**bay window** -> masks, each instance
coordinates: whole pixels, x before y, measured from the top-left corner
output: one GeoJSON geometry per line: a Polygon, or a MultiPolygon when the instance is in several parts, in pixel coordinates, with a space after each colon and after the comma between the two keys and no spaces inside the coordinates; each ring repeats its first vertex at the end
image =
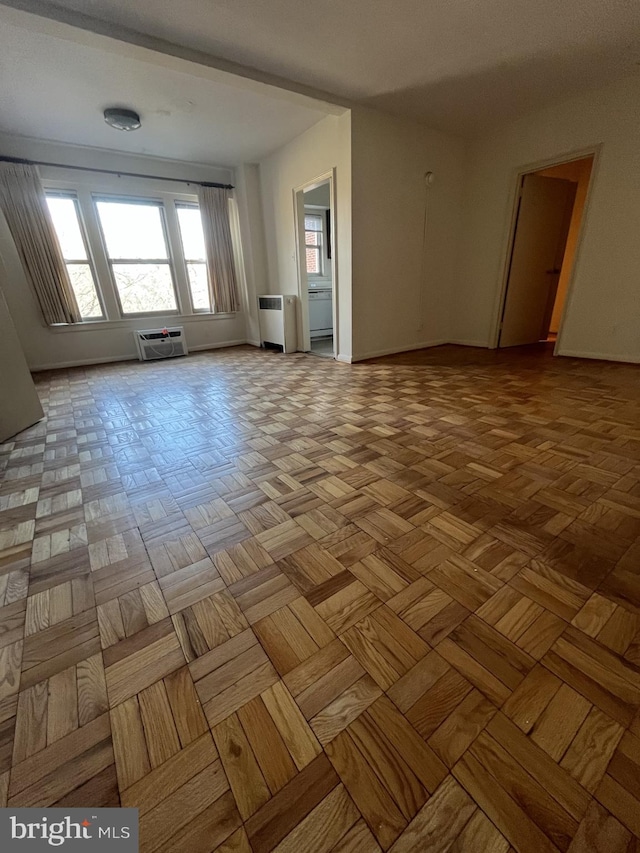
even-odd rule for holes
{"type": "Polygon", "coordinates": [[[83,322],[107,322],[145,317],[203,315],[212,314],[203,228],[197,198],[187,190],[175,191],[160,182],[154,187],[147,186],[146,182],[131,181],[130,191],[127,181],[96,178],[95,182],[83,176],[79,181],[42,178],[47,202],[83,322]]]}

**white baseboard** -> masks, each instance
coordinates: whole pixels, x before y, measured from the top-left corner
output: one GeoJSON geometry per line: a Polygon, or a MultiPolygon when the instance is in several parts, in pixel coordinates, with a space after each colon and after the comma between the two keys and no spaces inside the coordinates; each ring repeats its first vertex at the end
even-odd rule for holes
{"type": "MultiPolygon", "coordinates": [[[[459,339],[454,340],[436,340],[414,344],[399,348],[388,348],[354,356],[339,354],[335,357],[338,362],[349,364],[393,354],[406,352],[448,344],[488,349],[488,342],[459,339]]],[[[78,359],[62,362],[31,365],[29,369],[33,373],[44,371],[137,360],[136,356],[109,356],[100,358],[78,359]]],[[[559,356],[635,364],[640,363],[640,354],[628,355],[568,350],[562,350],[557,353],[559,356]]],[[[197,352],[244,345],[259,347],[261,342],[245,339],[211,343],[190,347],[190,352],[197,352]]]]}
{"type": "Polygon", "coordinates": [[[237,346],[244,345],[248,343],[245,339],[240,340],[235,340],[224,342],[220,342],[203,344],[191,347],[189,347],[189,352],[197,352],[217,349],[237,346]]]}
{"type": "Polygon", "coordinates": [[[30,365],[29,369],[32,373],[51,370],[63,369],[73,367],[80,367],[100,364],[113,363],[138,360],[138,356],[110,356],[100,358],[78,359],[64,362],[48,363],[41,365],[30,365]]]}
{"type": "Polygon", "coordinates": [[[352,356],[351,361],[352,363],[379,357],[434,347],[447,343],[447,340],[433,340],[431,341],[421,342],[402,347],[393,347],[352,356]]]}
{"type": "MultiPolygon", "coordinates": [[[[33,373],[42,371],[63,369],[73,367],[78,367],[138,360],[138,356],[126,355],[120,356],[110,356],[98,358],[78,359],[64,362],[48,363],[40,365],[30,365],[29,370],[33,373]]],[[[190,347],[189,352],[196,352],[242,345],[248,343],[244,339],[225,342],[212,343],[190,347]]]]}
{"type": "Polygon", "coordinates": [[[640,363],[640,354],[626,355],[618,355],[607,353],[598,353],[583,351],[563,350],[557,352],[557,356],[596,360],[602,360],[620,363],[626,363],[635,364],[640,363]]]}

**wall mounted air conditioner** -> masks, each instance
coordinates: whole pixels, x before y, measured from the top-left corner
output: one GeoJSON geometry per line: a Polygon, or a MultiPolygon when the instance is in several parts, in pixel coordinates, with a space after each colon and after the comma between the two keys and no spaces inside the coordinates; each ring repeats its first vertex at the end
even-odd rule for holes
{"type": "Polygon", "coordinates": [[[296,297],[287,295],[260,295],[258,299],[258,308],[261,346],[274,345],[281,346],[284,353],[295,352],[297,345],[296,297]]]}
{"type": "Polygon", "coordinates": [[[183,327],[168,327],[163,329],[136,330],[134,332],[139,358],[142,361],[169,358],[188,354],[188,350],[183,327]]]}

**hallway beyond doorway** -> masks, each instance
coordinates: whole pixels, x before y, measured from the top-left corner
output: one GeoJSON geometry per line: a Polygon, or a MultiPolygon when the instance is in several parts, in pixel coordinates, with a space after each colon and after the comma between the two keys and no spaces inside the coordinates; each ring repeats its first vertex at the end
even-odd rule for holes
{"type": "Polygon", "coordinates": [[[334,358],[334,351],[333,336],[326,336],[324,337],[311,339],[311,354],[330,358],[334,358]]]}
{"type": "Polygon", "coordinates": [[[570,286],[587,199],[594,159],[592,155],[520,174],[505,290],[498,329],[497,346],[502,347],[520,346],[540,341],[558,340],[561,335],[561,321],[570,286]]]}

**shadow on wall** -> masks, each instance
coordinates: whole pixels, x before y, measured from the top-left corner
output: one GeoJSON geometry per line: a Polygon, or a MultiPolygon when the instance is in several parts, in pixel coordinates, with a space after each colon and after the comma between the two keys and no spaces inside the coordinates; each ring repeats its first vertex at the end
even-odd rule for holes
{"type": "Polygon", "coordinates": [[[602,86],[628,72],[637,54],[629,44],[620,44],[616,58],[599,50],[582,50],[567,54],[540,54],[525,61],[503,62],[490,68],[470,70],[468,74],[439,81],[426,82],[410,88],[386,92],[362,101],[365,105],[391,113],[406,112],[423,121],[425,104],[429,105],[427,124],[434,129],[474,136],[491,131],[495,127],[538,109],[553,101],[580,93],[590,86],[602,86]]]}

